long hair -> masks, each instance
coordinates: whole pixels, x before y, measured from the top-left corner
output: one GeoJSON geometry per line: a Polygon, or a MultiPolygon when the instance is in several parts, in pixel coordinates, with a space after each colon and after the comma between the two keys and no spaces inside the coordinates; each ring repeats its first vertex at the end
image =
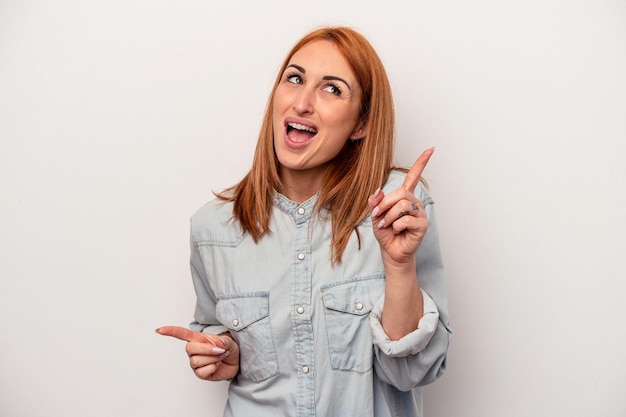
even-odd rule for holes
{"type": "Polygon", "coordinates": [[[294,54],[304,46],[314,41],[325,40],[333,42],[349,63],[362,90],[359,122],[364,123],[367,129],[365,138],[357,140],[349,140],[332,162],[325,176],[316,207],[317,211],[324,209],[330,212],[332,226],[331,263],[339,263],[353,231],[361,244],[357,227],[368,215],[368,197],[385,182],[391,169],[395,131],[394,108],[390,85],[382,62],[370,43],[360,34],[352,29],[344,27],[325,27],[313,31],[297,42],[286,57],[277,76],[268,101],[256,148],[251,170],[238,184],[215,195],[221,200],[234,202],[233,215],[245,232],[249,233],[255,242],[271,232],[269,226],[274,196],[282,187],[279,171],[279,163],[273,147],[273,124],[272,119],[274,95],[282,75],[294,54]]]}

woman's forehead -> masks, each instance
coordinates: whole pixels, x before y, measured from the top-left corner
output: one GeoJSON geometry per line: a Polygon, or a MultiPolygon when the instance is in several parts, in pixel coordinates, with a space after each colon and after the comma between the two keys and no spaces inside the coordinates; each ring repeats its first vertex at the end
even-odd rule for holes
{"type": "Polygon", "coordinates": [[[348,61],[336,44],[327,40],[314,40],[304,45],[292,54],[288,64],[296,63],[301,65],[306,64],[311,67],[342,70],[346,70],[353,74],[353,70],[348,61]]]}
{"type": "Polygon", "coordinates": [[[338,77],[348,82],[351,87],[361,89],[354,70],[347,59],[335,43],[327,40],[316,40],[306,44],[299,49],[292,55],[287,64],[287,68],[294,67],[308,76],[328,79],[330,77],[338,77]]]}

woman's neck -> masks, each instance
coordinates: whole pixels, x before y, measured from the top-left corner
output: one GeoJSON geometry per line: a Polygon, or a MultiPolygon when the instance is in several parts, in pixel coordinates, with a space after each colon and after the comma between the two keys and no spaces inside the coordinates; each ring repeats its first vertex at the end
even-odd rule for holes
{"type": "Polygon", "coordinates": [[[291,200],[297,203],[301,203],[307,200],[316,194],[321,188],[326,170],[306,170],[302,171],[283,169],[281,172],[281,176],[282,188],[281,193],[291,200]]]}

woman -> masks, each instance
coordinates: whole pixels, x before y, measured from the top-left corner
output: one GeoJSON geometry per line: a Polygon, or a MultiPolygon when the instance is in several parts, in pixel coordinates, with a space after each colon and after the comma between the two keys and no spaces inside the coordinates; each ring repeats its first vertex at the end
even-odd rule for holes
{"type": "Polygon", "coordinates": [[[300,40],[286,57],[270,95],[251,170],[242,181],[199,210],[191,219],[191,267],[197,302],[192,330],[167,325],[156,332],[188,341],[187,350],[195,375],[206,380],[232,379],[224,416],[422,416],[421,386],[434,381],[443,373],[450,335],[442,267],[432,201],[419,179],[434,149],[426,150],[407,173],[392,169],[394,117],[390,87],[382,63],[370,44],[359,34],[349,28],[317,29],[300,40]]]}

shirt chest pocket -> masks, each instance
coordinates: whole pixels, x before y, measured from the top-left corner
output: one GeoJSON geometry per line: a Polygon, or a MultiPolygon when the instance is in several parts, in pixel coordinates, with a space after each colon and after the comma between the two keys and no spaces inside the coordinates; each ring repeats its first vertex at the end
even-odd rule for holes
{"type": "Polygon", "coordinates": [[[384,294],[384,277],[380,276],[354,280],[347,282],[330,284],[322,288],[322,300],[324,305],[325,323],[327,335],[327,341],[332,369],[363,373],[371,370],[373,363],[373,345],[369,321],[369,314],[377,300],[384,294]]]}
{"type": "Polygon", "coordinates": [[[240,371],[241,377],[257,382],[264,380],[278,373],[278,364],[276,352],[272,337],[269,314],[269,293],[264,292],[249,294],[231,294],[219,298],[216,307],[216,316],[219,321],[230,330],[231,334],[238,344],[240,349],[240,371]]]}

